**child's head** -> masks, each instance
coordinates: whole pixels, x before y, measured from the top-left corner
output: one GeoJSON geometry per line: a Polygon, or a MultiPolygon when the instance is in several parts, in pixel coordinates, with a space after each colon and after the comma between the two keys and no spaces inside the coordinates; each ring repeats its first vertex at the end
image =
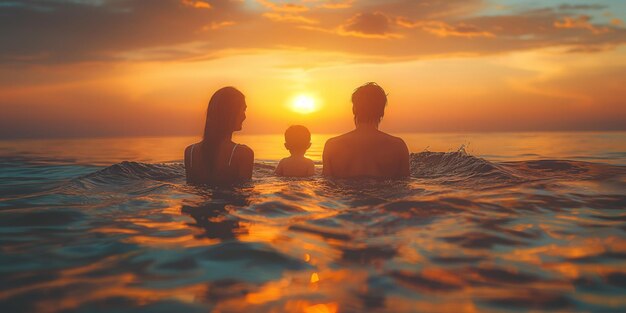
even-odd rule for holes
{"type": "Polygon", "coordinates": [[[299,125],[295,125],[289,127],[285,132],[285,147],[293,154],[304,154],[311,144],[311,135],[309,131],[306,127],[299,125]]]}

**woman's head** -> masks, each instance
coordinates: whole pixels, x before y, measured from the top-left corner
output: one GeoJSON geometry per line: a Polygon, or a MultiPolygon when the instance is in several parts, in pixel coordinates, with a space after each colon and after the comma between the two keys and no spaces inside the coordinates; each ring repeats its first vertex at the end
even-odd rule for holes
{"type": "Polygon", "coordinates": [[[224,87],[214,93],[209,102],[207,112],[204,136],[204,141],[215,140],[229,136],[234,131],[242,130],[242,124],[246,117],[245,112],[246,108],[245,97],[240,91],[233,87],[224,87]]]}

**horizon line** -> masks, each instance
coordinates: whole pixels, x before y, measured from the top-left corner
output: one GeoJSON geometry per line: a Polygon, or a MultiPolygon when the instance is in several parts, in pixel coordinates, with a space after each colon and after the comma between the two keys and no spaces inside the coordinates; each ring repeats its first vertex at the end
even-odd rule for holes
{"type": "MultiPolygon", "coordinates": [[[[31,136],[4,136],[0,135],[0,141],[31,140],[64,140],[99,139],[134,138],[158,138],[195,137],[200,138],[202,134],[170,134],[166,135],[162,134],[111,134],[107,135],[86,135],[68,136],[64,135],[54,136],[41,136],[37,135],[31,136]]],[[[598,130],[586,130],[581,130],[480,130],[458,131],[397,131],[399,132],[388,131],[388,133],[405,135],[412,134],[499,134],[522,133],[612,133],[626,133],[626,129],[598,130]]],[[[270,136],[283,135],[283,132],[241,133],[234,132],[233,136],[270,136]]],[[[311,135],[339,135],[345,132],[318,132],[311,135]]]]}

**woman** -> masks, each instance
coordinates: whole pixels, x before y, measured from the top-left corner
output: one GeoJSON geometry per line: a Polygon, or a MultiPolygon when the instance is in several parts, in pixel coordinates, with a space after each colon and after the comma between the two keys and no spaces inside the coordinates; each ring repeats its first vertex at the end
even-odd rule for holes
{"type": "Polygon", "coordinates": [[[187,147],[184,154],[187,183],[195,184],[204,184],[217,185],[228,184],[251,179],[254,156],[253,151],[245,145],[237,144],[232,141],[232,132],[242,130],[242,124],[246,117],[245,112],[246,108],[245,97],[240,91],[233,87],[225,87],[215,92],[211,98],[208,106],[203,140],[187,147]]]}

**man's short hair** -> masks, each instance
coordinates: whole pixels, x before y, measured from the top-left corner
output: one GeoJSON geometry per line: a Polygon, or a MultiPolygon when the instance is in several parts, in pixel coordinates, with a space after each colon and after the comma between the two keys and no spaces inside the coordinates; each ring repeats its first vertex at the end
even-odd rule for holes
{"type": "Polygon", "coordinates": [[[368,123],[372,122],[379,123],[384,115],[384,110],[387,103],[387,96],[384,90],[380,86],[373,82],[369,82],[359,87],[353,92],[352,96],[353,110],[355,122],[364,123],[368,123]]]}

